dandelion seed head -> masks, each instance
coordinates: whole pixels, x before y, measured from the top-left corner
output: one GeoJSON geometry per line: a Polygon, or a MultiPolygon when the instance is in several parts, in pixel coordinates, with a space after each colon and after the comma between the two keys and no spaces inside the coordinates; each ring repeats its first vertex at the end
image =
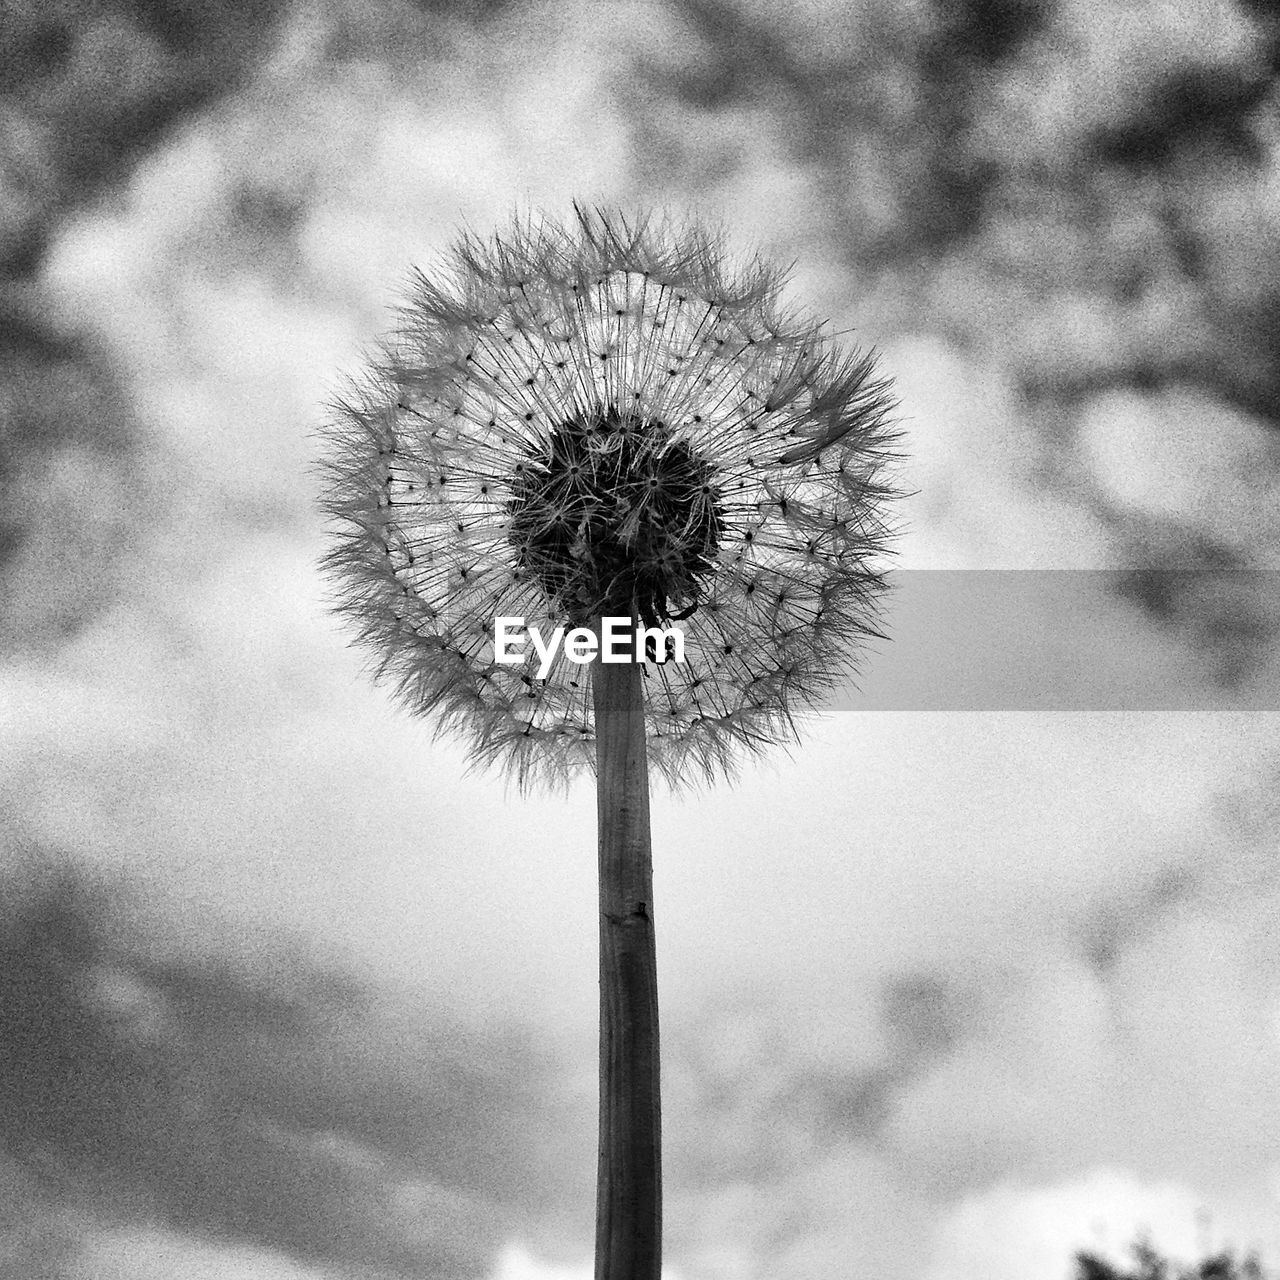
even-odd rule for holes
{"type": "Polygon", "coordinates": [[[893,445],[892,398],[869,353],[840,354],[815,323],[781,308],[782,275],[758,261],[732,266],[715,236],[699,227],[579,208],[572,223],[526,219],[488,240],[465,234],[436,278],[415,273],[396,328],[364,375],[335,404],[324,434],[325,506],[336,526],[326,564],[337,589],[337,604],[405,703],[468,739],[475,760],[507,766],[521,785],[562,782],[595,765],[591,670],[559,654],[544,680],[531,650],[523,667],[496,663],[492,625],[497,616],[522,616],[545,635],[607,615],[684,628],[686,663],[648,662],[644,666],[650,761],[673,783],[715,778],[739,756],[794,737],[796,717],[854,670],[860,640],[878,633],[893,445]]]}

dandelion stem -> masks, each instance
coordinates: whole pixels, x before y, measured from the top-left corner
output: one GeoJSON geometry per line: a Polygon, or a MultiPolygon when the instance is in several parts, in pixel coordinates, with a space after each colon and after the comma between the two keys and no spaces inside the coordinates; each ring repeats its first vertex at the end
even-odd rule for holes
{"type": "Polygon", "coordinates": [[[600,932],[600,1107],[595,1280],[659,1280],[661,1256],[661,1143],[657,980],[652,884],[652,864],[642,668],[640,662],[604,663],[597,660],[592,669],[597,748],[600,932]]]}

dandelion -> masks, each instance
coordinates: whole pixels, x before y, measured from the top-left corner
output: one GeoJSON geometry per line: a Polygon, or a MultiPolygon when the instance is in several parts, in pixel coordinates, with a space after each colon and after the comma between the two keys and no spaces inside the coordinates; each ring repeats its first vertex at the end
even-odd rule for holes
{"type": "Polygon", "coordinates": [[[731,265],[718,239],[700,227],[577,207],[571,224],[528,219],[489,240],[463,235],[444,273],[415,276],[397,328],[365,375],[337,405],[326,437],[327,509],[339,527],[327,560],[344,611],[405,703],[468,739],[474,760],[505,766],[522,788],[596,771],[599,815],[601,920],[601,1128],[596,1277],[657,1277],[660,1246],[658,1048],[648,798],[649,765],[675,784],[716,778],[746,753],[795,737],[796,717],[852,671],[860,639],[876,634],[886,546],[891,394],[869,354],[840,354],[818,325],[781,305],[782,274],[758,260],[731,265]],[[522,617],[531,632],[582,627],[599,634],[604,617],[621,617],[647,628],[681,627],[685,661],[673,663],[652,636],[628,663],[579,665],[561,648],[547,666],[532,652],[516,666],[498,660],[496,618],[522,617]]]}

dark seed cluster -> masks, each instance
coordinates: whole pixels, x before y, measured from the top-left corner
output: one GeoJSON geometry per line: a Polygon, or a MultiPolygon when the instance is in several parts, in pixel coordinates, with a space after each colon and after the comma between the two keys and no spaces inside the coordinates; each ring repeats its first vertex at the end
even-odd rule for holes
{"type": "Polygon", "coordinates": [[[511,492],[509,538],[521,567],[531,573],[574,625],[587,625],[598,615],[636,617],[648,627],[688,618],[696,608],[703,584],[711,574],[724,523],[711,467],[662,423],[623,413],[611,404],[604,412],[566,422],[547,435],[545,460],[523,466],[508,482],[511,492]]]}

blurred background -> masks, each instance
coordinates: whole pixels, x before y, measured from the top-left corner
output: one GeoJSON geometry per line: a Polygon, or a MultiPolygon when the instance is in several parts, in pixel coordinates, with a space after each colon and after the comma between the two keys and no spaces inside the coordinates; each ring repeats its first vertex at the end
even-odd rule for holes
{"type": "Polygon", "coordinates": [[[667,1259],[672,1280],[1066,1280],[1077,1248],[1117,1257],[1140,1230],[1177,1258],[1230,1245],[1280,1267],[1280,907],[1277,701],[1280,613],[1266,572],[1280,567],[1280,8],[1270,0],[419,0],[3,0],[0,24],[0,1273],[7,1280],[587,1280],[594,1210],[596,957],[594,794],[522,800],[374,688],[325,604],[312,435],[339,380],[387,325],[410,263],[429,269],[462,222],[485,234],[522,207],[566,213],[573,198],[698,211],[795,268],[790,296],[879,350],[898,383],[907,459],[903,569],[1100,571],[1047,617],[1060,643],[1106,619],[1107,663],[1188,692],[1185,706],[1140,712],[1099,699],[1092,710],[839,711],[815,720],[802,745],[703,795],[653,800],[665,1091],[667,1259]]]}

